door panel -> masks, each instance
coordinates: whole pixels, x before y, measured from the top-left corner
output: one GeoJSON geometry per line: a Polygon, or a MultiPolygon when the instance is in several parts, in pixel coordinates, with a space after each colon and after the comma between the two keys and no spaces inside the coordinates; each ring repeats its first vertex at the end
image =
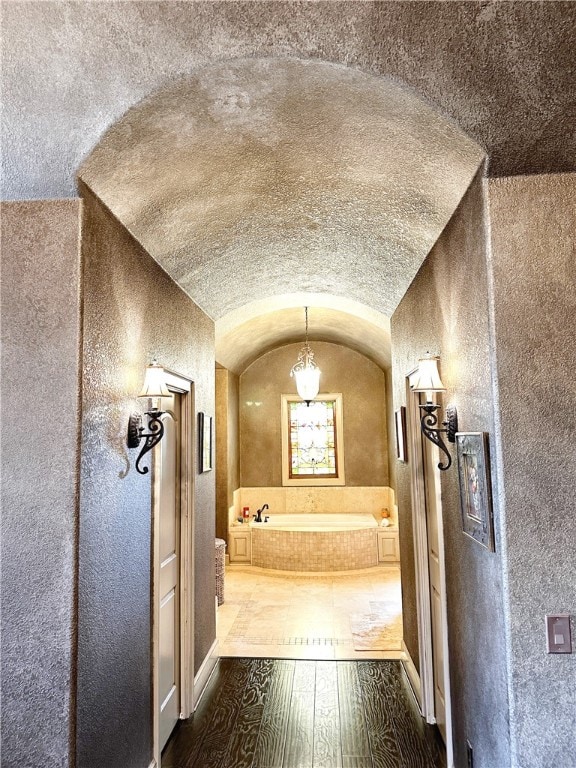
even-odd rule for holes
{"type": "Polygon", "coordinates": [[[157,612],[156,640],[158,649],[158,703],[160,711],[155,714],[159,719],[159,749],[163,748],[179,717],[180,711],[180,501],[180,395],[175,393],[169,398],[163,398],[162,408],[167,411],[162,418],[165,432],[159,447],[156,467],[158,475],[158,500],[155,515],[158,541],[155,568],[156,594],[159,605],[157,612]]]}

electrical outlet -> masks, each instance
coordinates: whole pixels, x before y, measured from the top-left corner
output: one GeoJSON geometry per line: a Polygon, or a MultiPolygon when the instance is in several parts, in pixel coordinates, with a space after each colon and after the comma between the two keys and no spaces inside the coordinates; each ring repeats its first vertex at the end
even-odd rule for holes
{"type": "Polygon", "coordinates": [[[546,615],[547,645],[547,652],[551,654],[554,653],[572,653],[572,647],[570,623],[570,616],[567,614],[558,614],[556,615],[546,615]]]}
{"type": "Polygon", "coordinates": [[[467,760],[467,768],[474,768],[473,763],[473,749],[471,743],[467,740],[466,744],[467,760]]]}

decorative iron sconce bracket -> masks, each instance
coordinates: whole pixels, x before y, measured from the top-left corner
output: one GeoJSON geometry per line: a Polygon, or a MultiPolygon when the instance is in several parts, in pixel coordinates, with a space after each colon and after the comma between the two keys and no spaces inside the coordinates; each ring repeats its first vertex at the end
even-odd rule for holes
{"type": "Polygon", "coordinates": [[[158,444],[162,438],[164,433],[164,426],[160,418],[164,412],[156,409],[147,411],[145,415],[149,416],[148,428],[149,432],[145,433],[145,427],[142,426],[142,416],[138,413],[130,414],[128,426],[127,447],[134,448],[138,447],[144,438],[145,442],[136,461],[136,470],[141,474],[146,474],[150,471],[148,467],[140,467],[140,462],[144,456],[158,444]]]}
{"type": "Polygon", "coordinates": [[[446,455],[447,459],[446,463],[439,462],[438,467],[439,470],[444,471],[450,468],[452,462],[452,458],[442,437],[443,434],[446,434],[448,442],[455,443],[455,435],[458,430],[458,420],[456,407],[452,405],[446,406],[446,419],[442,422],[443,428],[437,428],[439,404],[428,403],[419,405],[421,413],[421,430],[424,436],[433,443],[446,455]]]}

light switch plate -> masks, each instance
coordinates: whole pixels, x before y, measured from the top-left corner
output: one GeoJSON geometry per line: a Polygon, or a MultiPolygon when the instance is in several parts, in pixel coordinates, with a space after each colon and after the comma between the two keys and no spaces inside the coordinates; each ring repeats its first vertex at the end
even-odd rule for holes
{"type": "Polygon", "coordinates": [[[570,614],[557,614],[555,615],[546,615],[547,643],[547,653],[572,653],[572,647],[570,621],[570,614]]]}

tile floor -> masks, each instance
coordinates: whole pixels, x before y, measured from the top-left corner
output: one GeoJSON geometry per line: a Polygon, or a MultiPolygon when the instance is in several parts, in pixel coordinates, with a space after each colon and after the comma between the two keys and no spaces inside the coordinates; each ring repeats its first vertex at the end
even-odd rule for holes
{"type": "Polygon", "coordinates": [[[282,658],[315,660],[404,659],[401,649],[401,615],[400,568],[391,566],[333,573],[306,573],[269,570],[247,565],[233,565],[226,568],[223,604],[217,610],[217,633],[220,655],[225,657],[282,658]],[[359,638],[352,631],[361,632],[370,621],[384,618],[387,626],[386,641],[370,645],[370,633],[359,638]],[[359,645],[366,649],[357,650],[359,645]]]}

